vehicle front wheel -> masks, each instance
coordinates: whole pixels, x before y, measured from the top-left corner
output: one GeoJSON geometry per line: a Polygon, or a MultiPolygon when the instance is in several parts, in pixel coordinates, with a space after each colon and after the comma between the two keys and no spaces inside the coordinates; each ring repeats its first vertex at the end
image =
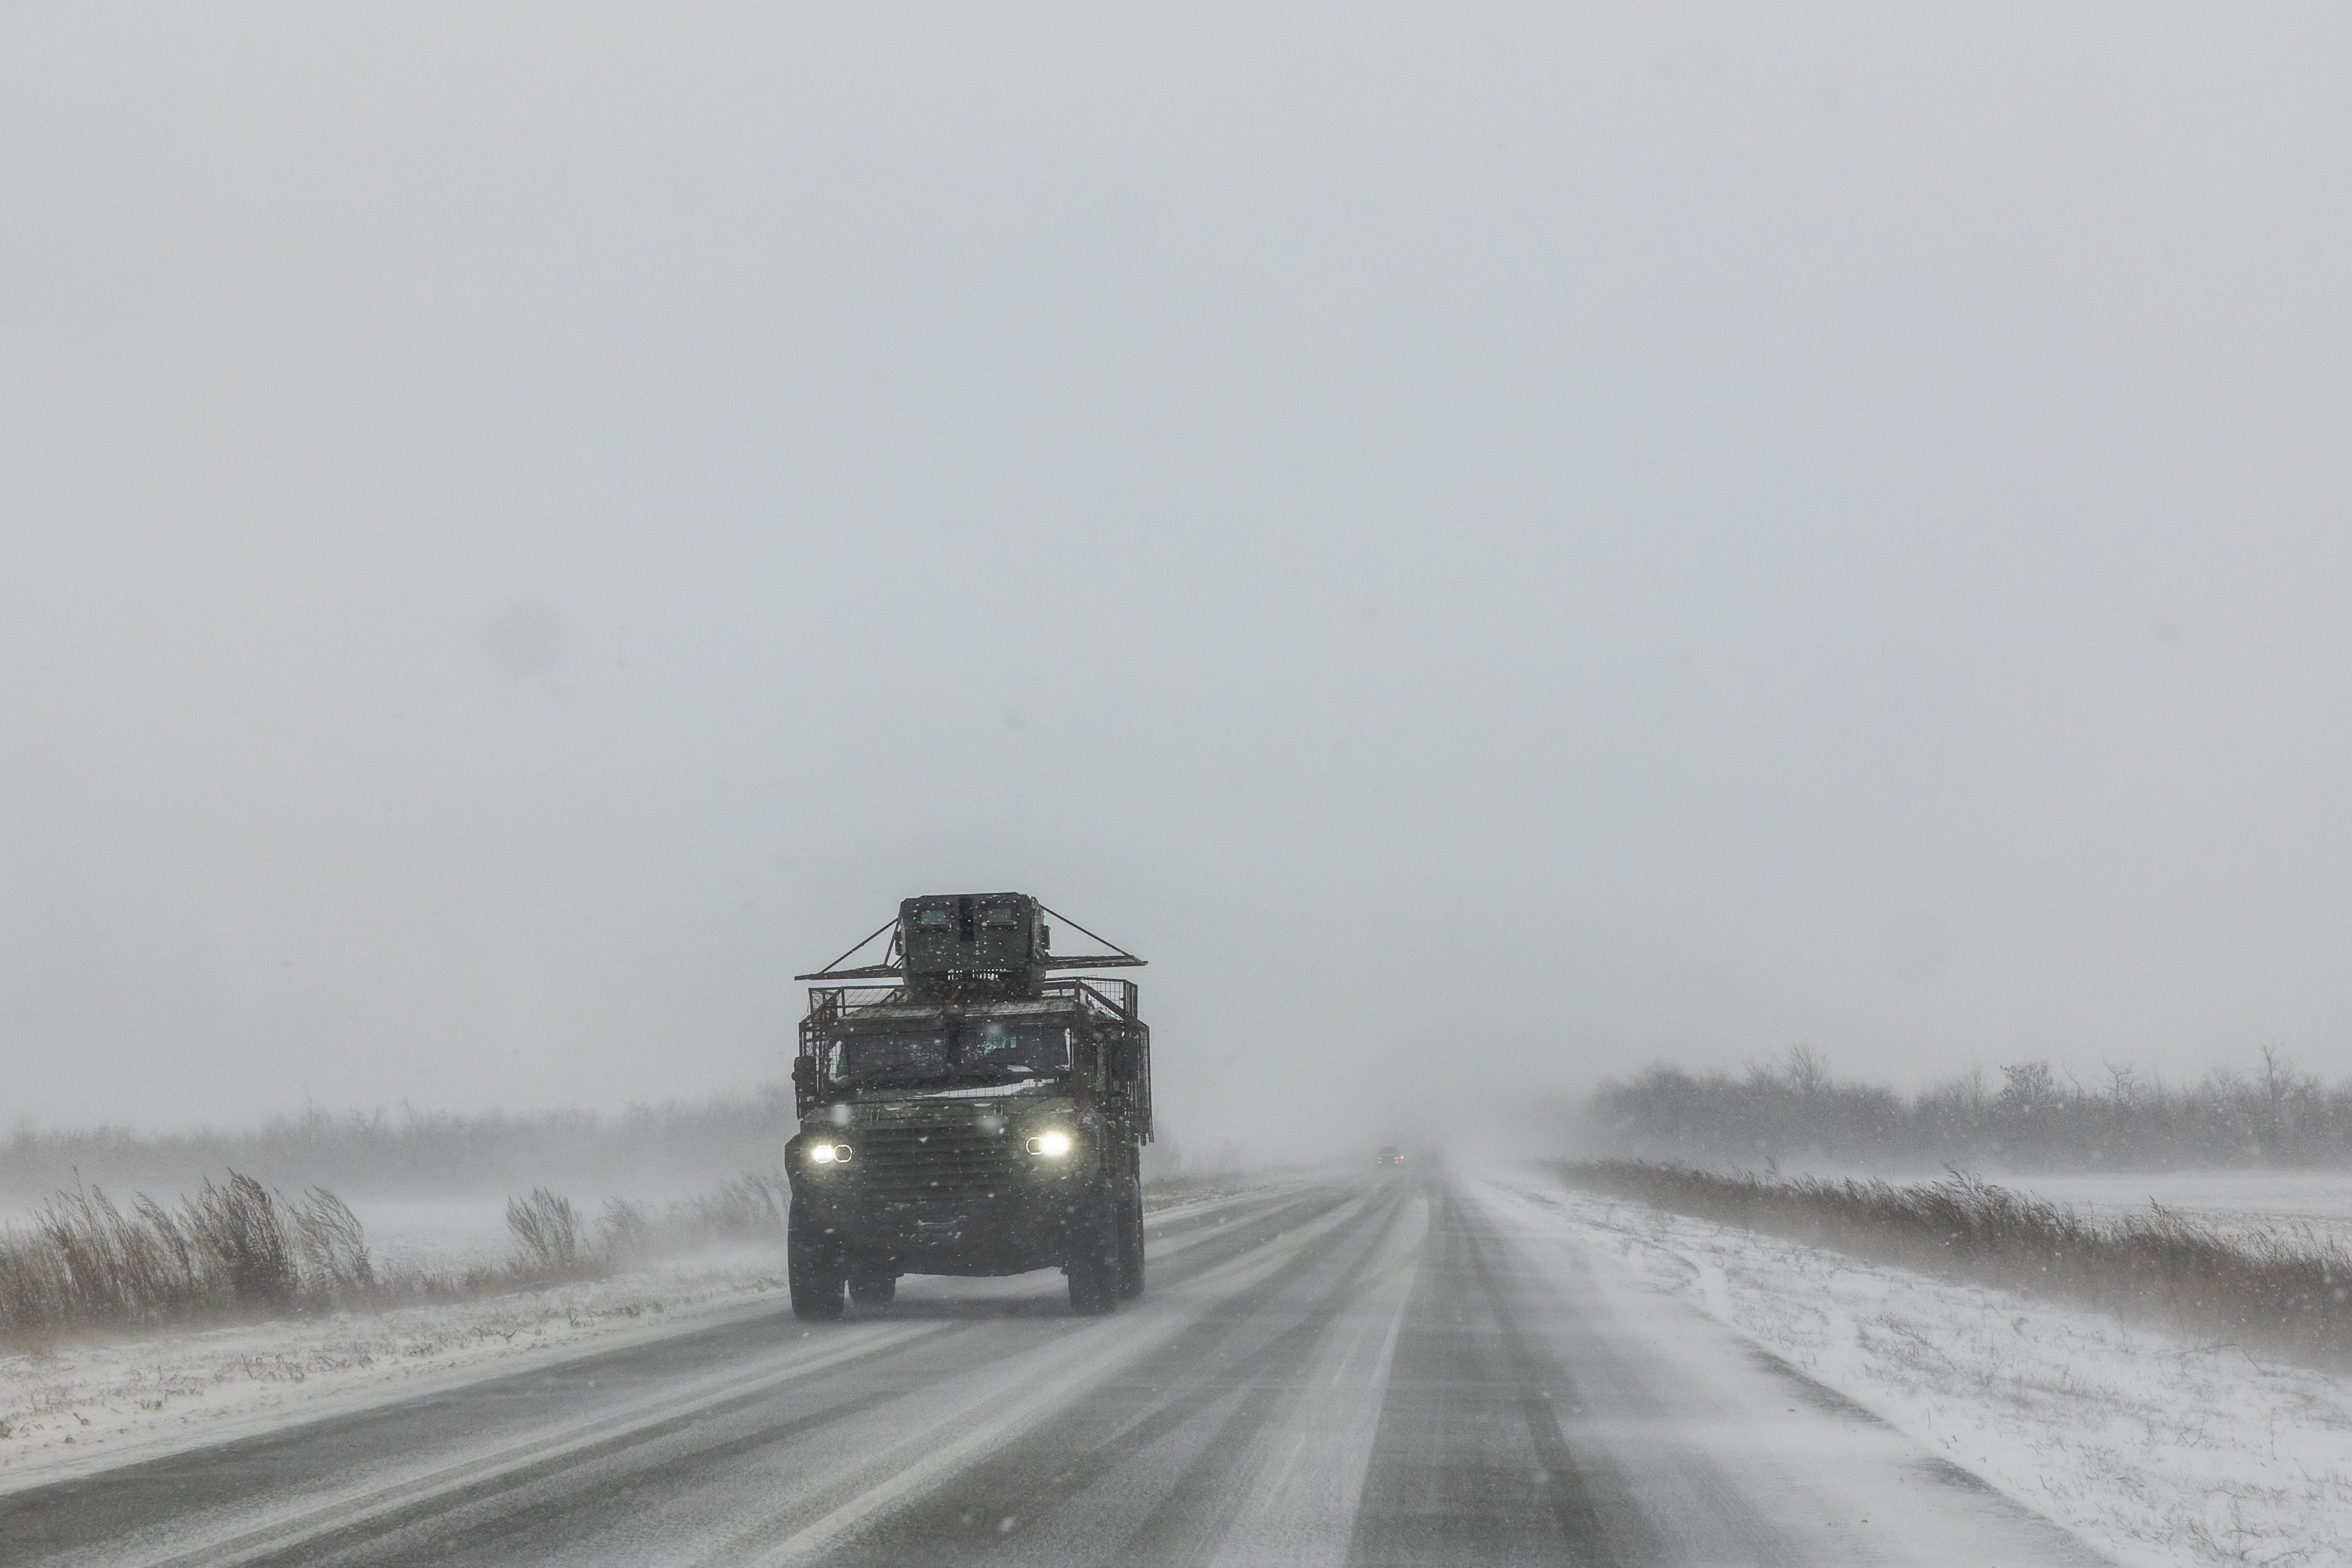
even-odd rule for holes
{"type": "Polygon", "coordinates": [[[1073,1218],[1066,1266],[1072,1310],[1082,1315],[1097,1315],[1113,1311],[1121,1294],[1122,1275],[1118,1212],[1108,1194],[1090,1194],[1073,1218]]]}
{"type": "Polygon", "coordinates": [[[1139,1184],[1130,1183],[1120,1208],[1119,1240],[1120,1273],[1118,1293],[1125,1300],[1141,1296],[1145,1286],[1144,1215],[1139,1184]]]}
{"type": "Polygon", "coordinates": [[[787,1253],[789,1290],[794,1316],[804,1321],[834,1321],[843,1316],[846,1275],[839,1239],[804,1216],[796,1204],[788,1214],[787,1253]]]}
{"type": "Polygon", "coordinates": [[[877,1307],[888,1304],[895,1299],[896,1277],[887,1275],[860,1276],[852,1274],[847,1282],[848,1298],[852,1304],[861,1307],[877,1307]]]}

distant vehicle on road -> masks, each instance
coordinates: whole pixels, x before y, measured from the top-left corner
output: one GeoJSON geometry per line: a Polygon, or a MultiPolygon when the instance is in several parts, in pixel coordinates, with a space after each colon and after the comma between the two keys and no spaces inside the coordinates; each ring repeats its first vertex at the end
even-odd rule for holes
{"type": "Polygon", "coordinates": [[[1406,1158],[1402,1150],[1395,1146],[1383,1146],[1377,1152],[1376,1163],[1381,1166],[1400,1166],[1405,1163],[1406,1158]]]}
{"type": "Polygon", "coordinates": [[[1070,1303],[1078,1313],[1105,1313],[1144,1289],[1139,1149],[1152,1136],[1149,1040],[1133,983],[1091,975],[1048,978],[1049,972],[1139,966],[1145,961],[1119,950],[1069,958],[1050,955],[1049,910],[1026,894],[920,896],[904,900],[897,919],[804,982],[882,981],[885,984],[813,984],[793,1072],[801,1131],[787,1143],[789,1287],[794,1313],[803,1319],[838,1319],[847,1300],[869,1307],[891,1301],[901,1274],[1004,1275],[1058,1266],[1067,1273],[1070,1303]],[[842,966],[887,931],[891,940],[880,964],[842,966]]]}

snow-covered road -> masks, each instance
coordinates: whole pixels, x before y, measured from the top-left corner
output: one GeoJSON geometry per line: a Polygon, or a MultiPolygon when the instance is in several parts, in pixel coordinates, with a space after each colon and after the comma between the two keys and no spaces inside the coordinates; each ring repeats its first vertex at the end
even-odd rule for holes
{"type": "Polygon", "coordinates": [[[908,1279],[894,1307],[815,1328],[780,1315],[730,1322],[0,1496],[0,1556],[13,1568],[58,1564],[467,1563],[1275,1563],[2087,1564],[2099,1560],[2063,1531],[1777,1362],[1695,1307],[1642,1282],[1554,1211],[1475,1179],[1424,1171],[1374,1184],[1296,1186],[1171,1209],[1151,1219],[1152,1289],[1111,1319],[1071,1319],[1055,1274],[993,1281],[908,1279]]]}

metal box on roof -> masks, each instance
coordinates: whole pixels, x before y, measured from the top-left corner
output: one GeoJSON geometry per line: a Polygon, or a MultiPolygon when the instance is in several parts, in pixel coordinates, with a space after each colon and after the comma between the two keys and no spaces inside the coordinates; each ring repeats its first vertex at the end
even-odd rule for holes
{"type": "Polygon", "coordinates": [[[1020,994],[1030,992],[1043,980],[1046,938],[1040,905],[1033,896],[1007,893],[922,896],[905,900],[900,907],[899,941],[907,978],[920,992],[939,987],[1000,986],[1020,994]]]}

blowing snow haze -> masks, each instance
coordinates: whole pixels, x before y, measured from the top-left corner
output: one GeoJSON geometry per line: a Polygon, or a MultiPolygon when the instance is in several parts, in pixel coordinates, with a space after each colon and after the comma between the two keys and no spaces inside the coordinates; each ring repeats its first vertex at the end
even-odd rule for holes
{"type": "Polygon", "coordinates": [[[1187,1147],[1313,1153],[1414,1141],[1661,1058],[1714,1067],[1811,1042],[1839,1070],[1902,1083],[2031,1055],[2187,1072],[2269,1041],[2330,1077],[2352,1070],[2352,19],[2339,7],[108,7],[12,5],[0,47],[0,1122],[236,1123],[296,1107],[619,1106],[779,1079],[809,970],[919,892],[1024,889],[1146,957],[1164,1122],[1187,1147]]]}

